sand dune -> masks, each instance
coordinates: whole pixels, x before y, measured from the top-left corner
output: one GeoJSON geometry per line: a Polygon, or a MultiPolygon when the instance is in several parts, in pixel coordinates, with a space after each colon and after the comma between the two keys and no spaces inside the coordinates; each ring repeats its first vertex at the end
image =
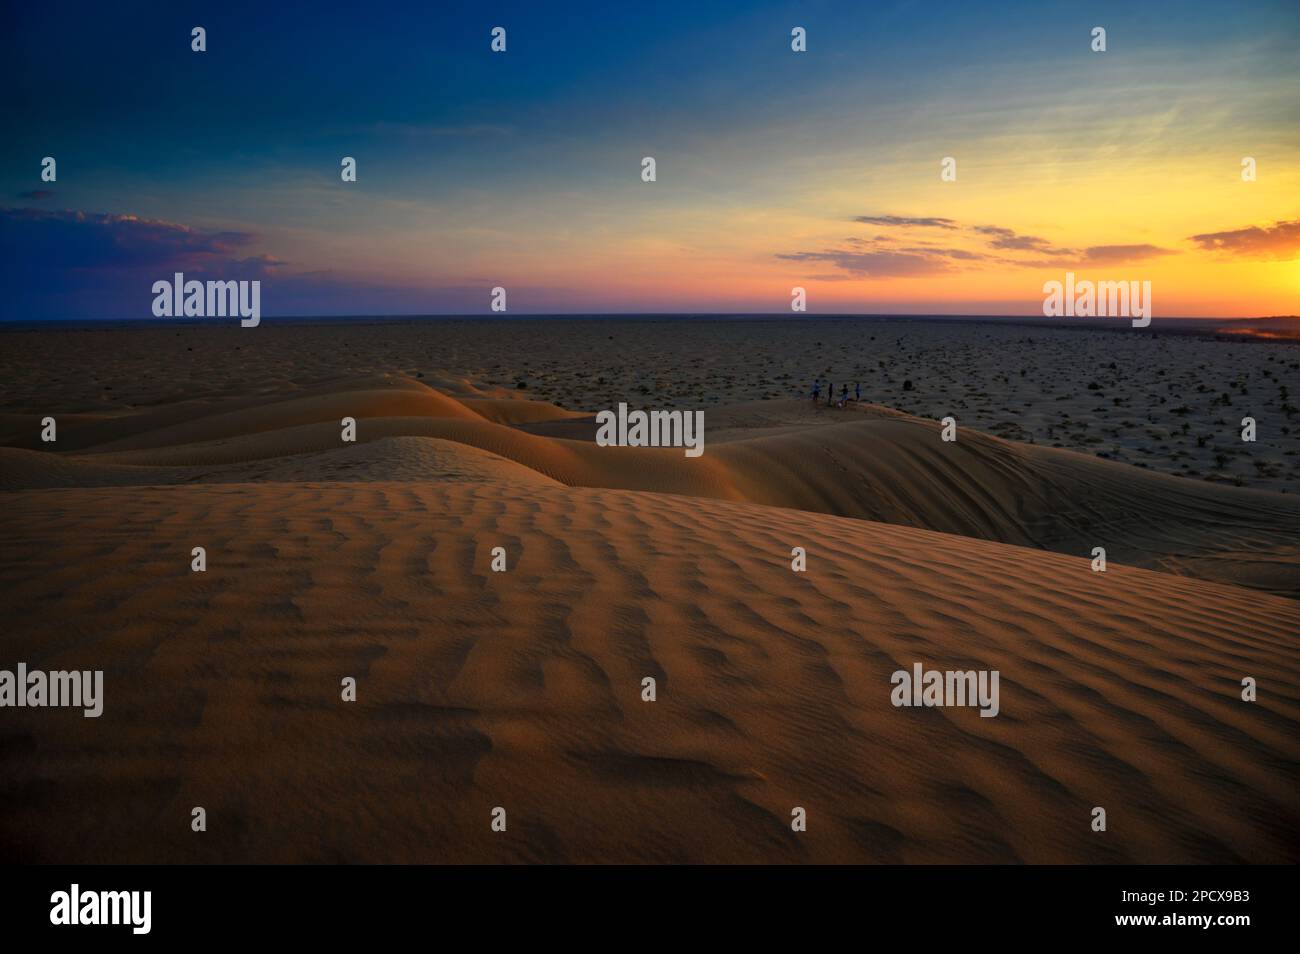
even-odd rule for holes
{"type": "Polygon", "coordinates": [[[1079,555],[1104,547],[1110,560],[1249,585],[1291,595],[1300,595],[1300,498],[1186,480],[1069,451],[1021,444],[967,430],[952,444],[939,440],[939,424],[904,415],[889,414],[865,420],[723,444],[714,453],[732,471],[743,500],[906,525],[1079,555]]]}
{"type": "Polygon", "coordinates": [[[582,419],[589,417],[584,413],[565,410],[548,402],[532,400],[510,400],[495,398],[460,397],[460,403],[480,416],[495,423],[514,425],[582,419]]]}
{"type": "MultiPolygon", "coordinates": [[[[651,491],[754,503],[917,527],[1076,555],[1104,546],[1109,560],[1245,585],[1292,596],[1300,594],[1300,497],[1181,479],[1065,450],[1020,444],[963,428],[956,443],[941,442],[938,423],[870,405],[839,412],[793,401],[755,402],[712,412],[704,457],[691,460],[675,449],[597,447],[591,418],[531,400],[445,395],[418,381],[393,376],[346,382],[229,409],[219,404],[177,421],[169,410],[74,429],[75,460],[60,454],[46,478],[31,460],[0,449],[0,487],[68,486],[77,467],[86,467],[85,486],[244,479],[228,465],[340,449],[340,418],[357,418],[359,443],[396,437],[432,437],[485,451],[565,485],[651,491]]],[[[294,470],[311,480],[311,467],[294,470]]],[[[384,479],[381,466],[368,479],[384,479]]]]}
{"type": "Polygon", "coordinates": [[[591,417],[456,378],[343,378],[249,398],[220,396],[62,419],[57,454],[32,441],[31,420],[5,419],[23,437],[0,449],[6,659],[36,667],[106,670],[105,715],[94,720],[66,710],[7,709],[0,733],[0,853],[24,861],[1297,862],[1300,813],[1300,601],[1300,513],[1296,497],[1174,478],[1063,450],[1015,443],[964,428],[955,444],[941,442],[937,423],[873,405],[838,412],[795,401],[750,402],[709,411],[705,452],[597,447],[591,417]],[[912,666],[1000,671],[1002,710],[894,708],[889,675],[912,666]],[[1107,547],[1109,571],[1094,574],[1087,558],[1093,545],[1107,547]],[[340,442],[341,417],[358,418],[357,444],[340,442]],[[207,808],[209,832],[190,832],[190,808],[207,808]],[[492,807],[508,808],[508,832],[489,831],[492,807]],[[189,572],[191,547],[207,548],[207,572],[189,572]],[[359,680],[357,703],[340,702],[340,679],[359,680]],[[506,548],[508,572],[489,571],[491,547],[506,548]],[[793,546],[808,548],[808,572],[791,572],[793,546]],[[1109,832],[1090,830],[1092,807],[1107,808],[1109,832]],[[1258,679],[1259,701],[1241,702],[1240,681],[1258,679]],[[790,831],[794,806],[808,810],[808,831],[790,831]],[[658,701],[641,701],[643,677],[658,680],[658,701]]]}
{"type": "Polygon", "coordinates": [[[4,724],[1,847],[13,861],[679,861],[1060,862],[1297,861],[1300,668],[1294,650],[1300,604],[1248,590],[1123,567],[1095,575],[1084,560],[909,528],[745,504],[537,484],[279,483],[7,493],[3,524],[9,656],[48,668],[106,668],[106,712],[98,721],[65,711],[9,710],[4,724]],[[1002,672],[1002,713],[891,707],[889,675],[918,661],[934,667],[993,668],[1002,672]],[[197,837],[188,828],[191,806],[207,808],[210,831],[197,837]],[[189,573],[189,547],[208,547],[209,571],[189,573]],[[790,546],[809,547],[808,573],[790,572],[790,546]],[[1239,701],[1241,676],[1259,679],[1260,702],[1239,701]],[[340,679],[359,679],[358,703],[339,702],[340,679]],[[510,570],[489,572],[491,546],[507,548],[510,570]],[[489,832],[490,809],[507,807],[508,832],[489,832]],[[1089,830],[1092,807],[1108,809],[1109,833],[1089,830]],[[792,807],[808,809],[807,833],[789,830],[792,807]],[[658,679],[658,702],[640,701],[642,677],[658,679]]]}
{"type": "Polygon", "coordinates": [[[242,400],[253,403],[321,386],[397,373],[459,399],[514,399],[525,395],[588,411],[630,400],[650,407],[707,408],[711,417],[724,405],[806,396],[814,378],[861,385],[863,400],[935,419],[954,413],[964,427],[1016,440],[1081,451],[1194,479],[1276,491],[1300,488],[1294,397],[1300,390],[1300,344],[1181,334],[1176,320],[1164,320],[1160,332],[1132,334],[1052,322],[1023,323],[887,319],[867,320],[804,316],[796,320],[678,321],[584,318],[525,321],[506,319],[263,324],[255,333],[222,323],[142,324],[128,328],[7,331],[0,352],[0,406],[27,421],[7,434],[0,418],[0,443],[27,447],[43,414],[120,416],[187,405],[192,408],[242,400]],[[1243,444],[1238,423],[1248,413],[1260,423],[1257,443],[1243,444]]]}

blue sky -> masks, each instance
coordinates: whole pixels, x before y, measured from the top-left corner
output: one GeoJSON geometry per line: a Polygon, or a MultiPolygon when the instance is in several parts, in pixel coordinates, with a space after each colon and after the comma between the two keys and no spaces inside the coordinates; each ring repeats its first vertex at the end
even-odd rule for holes
{"type": "MultiPolygon", "coordinates": [[[[141,283],[184,267],[198,277],[262,277],[271,314],[485,312],[487,287],[505,284],[525,311],[781,310],[791,280],[820,285],[830,310],[1013,310],[1031,279],[990,280],[1026,264],[967,258],[965,278],[929,255],[947,285],[938,299],[879,266],[900,257],[844,258],[849,224],[859,216],[940,216],[1046,236],[1055,246],[1160,248],[1167,264],[1197,233],[1269,228],[1288,253],[1300,122],[1300,4],[917,3],[576,4],[11,4],[0,66],[6,92],[0,214],[7,318],[147,317],[141,283]],[[1250,149],[1269,158],[1248,202],[1207,189],[1203,220],[1176,215],[1177,194],[1155,194],[1143,183],[1171,165],[1191,184],[1250,149]],[[1071,209],[1071,177],[1094,189],[1103,179],[1131,213],[1111,233],[1084,208],[1071,209]],[[930,165],[949,152],[977,159],[984,174],[960,195],[930,190],[930,165]],[[1029,162],[1062,195],[1060,216],[1043,216],[1029,162]],[[1110,49],[1100,59],[1086,48],[1092,25],[1106,24],[1110,49]],[[661,179],[648,189],[637,176],[642,155],[658,160],[661,179]],[[836,262],[834,269],[802,277],[789,262],[836,262]],[[791,26],[808,29],[809,52],[791,55],[791,26]],[[340,157],[358,158],[358,182],[339,182],[340,157]],[[58,182],[39,182],[40,158],[58,158],[58,182]],[[490,28],[507,28],[508,52],[490,52],[490,28]],[[190,51],[190,28],[207,29],[207,53],[190,51]]],[[[1260,301],[1271,305],[1290,288],[1290,272],[1275,270],[1260,277],[1260,301]]],[[[1239,282],[1238,260],[1221,273],[1239,282]]]]}

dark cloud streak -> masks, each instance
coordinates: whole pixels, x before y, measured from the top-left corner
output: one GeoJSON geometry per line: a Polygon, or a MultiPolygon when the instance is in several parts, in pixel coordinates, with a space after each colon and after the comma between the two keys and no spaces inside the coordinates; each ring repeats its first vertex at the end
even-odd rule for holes
{"type": "Polygon", "coordinates": [[[1265,227],[1252,226],[1231,230],[1193,235],[1189,239],[1204,250],[1224,252],[1239,256],[1254,256],[1269,259],[1290,258],[1300,252],[1300,220],[1278,221],[1274,225],[1265,227]]]}
{"type": "Polygon", "coordinates": [[[940,217],[911,217],[891,215],[873,216],[856,216],[854,221],[865,224],[894,227],[931,227],[951,230],[959,228],[958,224],[953,220],[940,217]]]}

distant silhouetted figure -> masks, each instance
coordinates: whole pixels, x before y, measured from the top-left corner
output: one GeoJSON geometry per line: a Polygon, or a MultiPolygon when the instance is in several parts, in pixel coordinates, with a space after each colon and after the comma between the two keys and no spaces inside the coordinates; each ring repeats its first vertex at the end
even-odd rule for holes
{"type": "Polygon", "coordinates": [[[842,386],[839,406],[843,407],[847,404],[848,396],[848,386],[846,382],[842,386]]]}
{"type": "Polygon", "coordinates": [[[819,400],[820,390],[820,379],[815,379],[813,383],[812,392],[812,399],[814,404],[817,404],[819,400]]]}
{"type": "Polygon", "coordinates": [[[833,382],[828,382],[827,397],[827,405],[831,406],[833,402],[833,382]]]}
{"type": "Polygon", "coordinates": [[[860,382],[855,382],[855,402],[860,402],[861,396],[861,389],[860,382]]]}

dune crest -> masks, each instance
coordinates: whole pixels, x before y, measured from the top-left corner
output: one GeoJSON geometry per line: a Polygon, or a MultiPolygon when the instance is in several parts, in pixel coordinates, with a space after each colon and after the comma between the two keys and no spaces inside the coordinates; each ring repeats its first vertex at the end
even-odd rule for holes
{"type": "MultiPolygon", "coordinates": [[[[247,463],[340,449],[340,420],[347,415],[358,420],[358,443],[402,437],[432,438],[484,452],[568,486],[637,490],[753,503],[915,527],[1081,556],[1101,545],[1111,561],[1244,585],[1290,596],[1300,595],[1300,497],[1187,480],[1064,450],[1021,444],[962,428],[955,443],[940,441],[938,423],[870,405],[839,412],[796,401],[753,402],[708,413],[705,456],[689,460],[679,449],[598,447],[591,417],[518,396],[484,396],[461,385],[458,397],[399,375],[336,382],[254,402],[246,399],[180,411],[163,409],[127,418],[76,424],[69,439],[78,456],[52,455],[48,476],[33,460],[0,450],[0,487],[74,486],[80,472],[88,486],[238,479],[247,463]]],[[[418,477],[409,467],[389,472],[373,460],[367,479],[418,477]]]]}

